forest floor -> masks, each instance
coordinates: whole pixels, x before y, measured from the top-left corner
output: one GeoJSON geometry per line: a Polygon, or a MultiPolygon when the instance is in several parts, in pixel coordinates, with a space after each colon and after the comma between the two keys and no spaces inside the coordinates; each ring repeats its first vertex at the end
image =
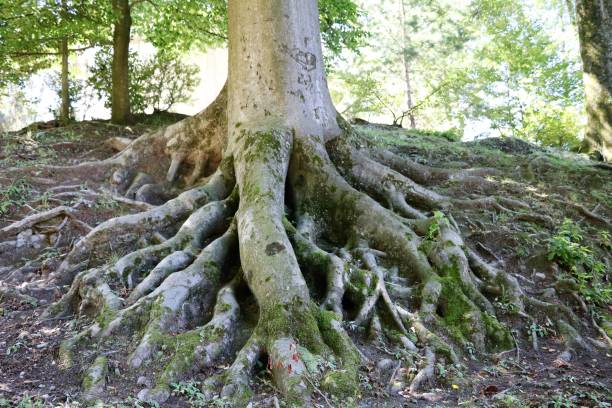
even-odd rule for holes
{"type": "MultiPolygon", "coordinates": [[[[583,304],[573,298],[564,299],[584,320],[594,316],[611,336],[612,314],[610,279],[612,267],[612,231],[601,219],[612,220],[612,172],[579,155],[546,150],[515,139],[489,139],[465,143],[455,141],[445,133],[409,131],[385,126],[362,124],[356,127],[370,141],[425,164],[449,168],[490,167],[500,170],[495,179],[501,183],[493,195],[526,201],[533,211],[529,213],[502,213],[486,210],[468,210],[452,215],[465,233],[466,242],[493,263],[516,275],[529,293],[545,293],[560,277],[571,276],[578,282],[583,304]],[[554,248],[558,259],[549,260],[554,248]]],[[[403,351],[379,339],[368,339],[366,333],[350,333],[368,360],[360,370],[361,396],[357,401],[321,399],[317,406],[351,407],[453,406],[514,407],[612,407],[612,351],[583,354],[567,363],[556,358],[563,350],[562,340],[555,332],[548,316],[539,316],[537,325],[501,316],[501,320],[512,326],[517,348],[503,353],[484,356],[477,350],[478,358],[466,358],[462,367],[440,364],[436,368],[436,383],[432,385],[425,399],[417,400],[403,391],[413,373],[403,351]]],[[[61,181],[29,171],[23,178],[10,179],[4,174],[8,167],[28,167],[39,164],[70,164],[109,157],[116,152],[105,141],[118,136],[133,139],[145,132],[177,119],[165,117],[126,128],[103,122],[83,122],[64,127],[37,126],[28,130],[0,135],[0,228],[33,213],[61,205],[74,206],[73,219],[80,220],[63,229],[61,237],[50,225],[23,232],[16,238],[33,249],[27,259],[14,259],[0,247],[0,290],[6,274],[20,266],[24,280],[40,279],[56,268],[72,243],[92,227],[109,218],[140,210],[131,203],[124,202],[105,189],[105,185],[92,183],[84,173],[61,181]]],[[[148,378],[135,378],[127,369],[125,354],[120,351],[109,359],[113,373],[109,382],[105,404],[88,404],[78,399],[82,374],[78,367],[62,371],[56,358],[60,342],[78,332],[88,322],[75,320],[40,320],[45,308],[63,294],[59,291],[40,291],[40,296],[28,298],[11,297],[10,291],[0,291],[0,407],[83,407],[88,406],[139,407],[146,406],[134,398],[148,378]]],[[[206,406],[198,386],[209,373],[199,373],[189,381],[175,385],[175,394],[164,406],[206,406]]],[[[263,363],[253,385],[256,395],[252,407],[275,407],[277,393],[269,381],[263,363]]],[[[471,192],[461,191],[464,187],[449,181],[437,190],[448,195],[466,197],[471,192]]]]}

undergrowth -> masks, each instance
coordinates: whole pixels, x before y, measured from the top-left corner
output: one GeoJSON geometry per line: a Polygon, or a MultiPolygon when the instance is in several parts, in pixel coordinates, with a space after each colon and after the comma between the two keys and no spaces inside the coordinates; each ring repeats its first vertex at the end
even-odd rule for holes
{"type": "MultiPolygon", "coordinates": [[[[585,246],[583,232],[579,225],[566,218],[556,232],[550,239],[548,245],[548,258],[557,262],[577,283],[579,292],[587,302],[602,306],[612,302],[612,285],[606,281],[606,267],[604,263],[597,259],[592,248],[585,246]]],[[[610,233],[605,231],[600,234],[604,246],[610,246],[610,233]]]]}
{"type": "Polygon", "coordinates": [[[12,208],[24,205],[30,197],[31,193],[31,187],[27,180],[23,179],[12,180],[10,185],[0,188],[0,216],[5,216],[12,208]]]}

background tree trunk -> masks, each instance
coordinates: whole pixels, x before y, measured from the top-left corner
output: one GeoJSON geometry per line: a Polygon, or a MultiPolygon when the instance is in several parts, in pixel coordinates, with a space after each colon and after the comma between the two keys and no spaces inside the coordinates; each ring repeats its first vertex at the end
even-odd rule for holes
{"type": "Polygon", "coordinates": [[[113,36],[112,86],[111,106],[111,122],[119,124],[124,124],[129,122],[131,113],[129,94],[129,53],[130,33],[132,21],[130,5],[128,0],[113,0],[113,9],[116,15],[113,36]]]}
{"type": "Polygon", "coordinates": [[[69,55],[68,42],[67,38],[63,38],[60,45],[61,65],[61,103],[59,119],[60,123],[63,125],[67,124],[70,120],[70,106],[69,83],[69,72],[68,59],[69,55]]]}
{"type": "Polygon", "coordinates": [[[408,115],[410,122],[410,127],[414,129],[416,126],[416,121],[414,113],[412,112],[413,106],[411,81],[410,64],[409,57],[407,51],[409,41],[409,37],[406,25],[406,10],[404,0],[400,0],[401,13],[400,14],[401,18],[400,19],[402,27],[402,50],[406,87],[407,105],[408,115]]]}
{"type": "Polygon", "coordinates": [[[586,152],[599,152],[605,161],[612,161],[612,0],[576,0],[576,10],[583,66],[588,123],[583,147],[586,152]]]}

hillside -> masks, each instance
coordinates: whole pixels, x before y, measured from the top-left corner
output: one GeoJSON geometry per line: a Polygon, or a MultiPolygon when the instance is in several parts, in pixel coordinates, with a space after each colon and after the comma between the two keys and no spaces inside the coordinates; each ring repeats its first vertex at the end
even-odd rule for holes
{"type": "MultiPolygon", "coordinates": [[[[579,155],[542,148],[516,139],[488,139],[465,143],[454,140],[453,134],[407,130],[372,124],[355,125],[362,143],[389,148],[393,152],[421,164],[450,169],[491,168],[485,182],[459,183],[452,179],[431,187],[436,192],[458,199],[478,199],[485,196],[498,197],[499,208],[467,208],[455,213],[440,214],[440,220],[456,223],[469,247],[490,263],[516,277],[528,293],[569,306],[585,323],[581,328],[581,342],[602,341],[602,330],[612,337],[612,226],[612,169],[579,155]]],[[[23,282],[37,282],[56,268],[78,238],[106,219],[148,208],[148,204],[115,194],[106,181],[91,181],[91,174],[75,173],[57,178],[52,170],[35,167],[103,159],[117,153],[108,139],[119,137],[131,139],[169,123],[173,118],[154,119],[128,128],[101,122],[81,122],[66,127],[34,128],[3,135],[0,141],[0,229],[26,217],[60,206],[67,209],[51,219],[22,228],[17,236],[0,236],[0,406],[54,406],[66,402],[70,406],[88,406],[79,394],[83,367],[62,368],[57,356],[60,342],[87,325],[87,320],[40,318],[45,309],[69,288],[29,285],[27,291],[21,290],[23,282]],[[14,178],[16,166],[22,176],[14,178]]],[[[319,406],[395,407],[400,406],[591,406],[606,407],[612,400],[612,355],[593,348],[592,353],[581,353],[579,358],[565,361],[562,334],[557,332],[547,314],[533,315],[534,322],[511,315],[513,306],[501,292],[494,302],[502,321],[512,326],[515,348],[478,360],[465,357],[460,365],[443,362],[436,363],[434,386],[418,400],[403,391],[415,375],[413,360],[418,357],[382,339],[368,339],[368,332],[348,330],[364,356],[360,372],[361,398],[357,401],[335,401],[317,394],[319,406]]],[[[126,367],[125,350],[119,347],[107,355],[113,372],[106,390],[105,406],[142,406],[133,398],[152,378],[132,376],[126,367]]],[[[209,374],[224,369],[221,365],[214,370],[198,373],[192,381],[175,385],[175,392],[167,406],[199,406],[205,395],[199,386],[209,374]]],[[[276,392],[266,376],[259,374],[254,388],[258,396],[253,406],[273,406],[276,392]]],[[[264,373],[265,361],[257,369],[264,373]]],[[[172,355],[172,349],[159,352],[172,355]]]]}

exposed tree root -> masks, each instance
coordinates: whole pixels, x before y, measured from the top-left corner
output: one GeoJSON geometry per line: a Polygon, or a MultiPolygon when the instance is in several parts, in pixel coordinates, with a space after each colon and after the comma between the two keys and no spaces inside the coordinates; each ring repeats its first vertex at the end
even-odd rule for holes
{"type": "MultiPolygon", "coordinates": [[[[592,348],[580,333],[581,323],[568,306],[546,302],[528,296],[514,276],[487,263],[465,243],[451,212],[471,208],[511,212],[528,208],[524,202],[482,196],[458,199],[439,194],[425,186],[452,180],[486,190],[497,184],[483,177],[495,173],[488,169],[463,170],[455,173],[421,165],[380,150],[361,151],[349,143],[350,137],[338,137],[325,143],[314,137],[301,137],[289,129],[277,128],[266,131],[238,130],[216,172],[203,185],[193,187],[161,205],[101,223],[78,242],[51,277],[55,283],[72,284],[65,296],[48,310],[47,317],[74,315],[94,318],[93,324],[61,346],[60,361],[66,367],[75,363],[75,350],[96,343],[101,354],[94,359],[83,384],[86,398],[99,398],[106,374],[104,352],[116,337],[133,340],[128,361],[132,371],[154,366],[155,380],[138,394],[141,400],[163,402],[169,397],[170,385],[200,370],[231,362],[230,368],[206,381],[208,397],[223,396],[237,406],[244,406],[252,393],[249,385],[256,362],[265,357],[276,387],[289,400],[307,405],[313,390],[338,396],[353,395],[358,391],[358,368],[363,358],[344,328],[360,328],[393,341],[415,355],[421,354],[421,365],[407,390],[416,395],[434,379],[434,367],[439,358],[459,364],[461,356],[513,349],[516,341],[498,314],[501,301],[517,316],[530,322],[538,311],[550,316],[565,339],[568,353],[592,348]],[[339,362],[334,368],[322,363],[329,359],[339,362]],[[107,262],[115,254],[119,260],[107,262]]],[[[205,128],[217,131],[227,124],[202,117],[168,128],[164,137],[171,152],[166,179],[173,181],[187,162],[189,184],[207,172],[204,155],[216,165],[221,159],[213,154],[225,141],[205,147],[182,139],[205,128]]],[[[13,234],[44,219],[70,216],[72,209],[59,207],[4,228],[3,234],[13,234]]],[[[112,160],[136,163],[137,151],[157,149],[147,138],[162,137],[165,131],[139,139],[112,160]]],[[[115,174],[117,191],[139,190],[123,182],[121,172],[115,174]]]]}

